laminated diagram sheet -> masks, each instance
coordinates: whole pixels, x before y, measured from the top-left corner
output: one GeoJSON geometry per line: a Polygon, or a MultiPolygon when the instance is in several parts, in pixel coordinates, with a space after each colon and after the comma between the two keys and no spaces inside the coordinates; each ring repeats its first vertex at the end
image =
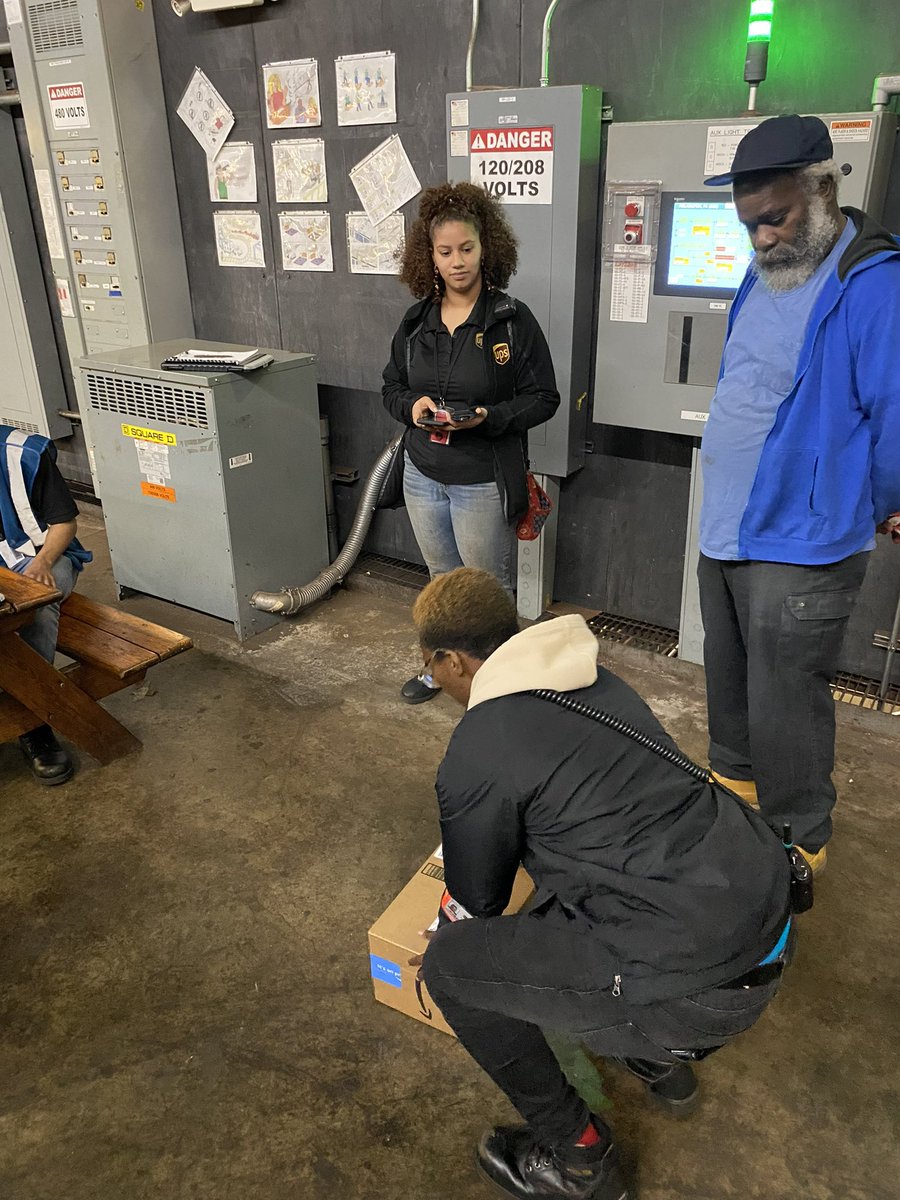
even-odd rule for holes
{"type": "Polygon", "coordinates": [[[314,271],[329,272],[334,270],[331,240],[330,216],[326,211],[307,211],[284,212],[279,215],[281,234],[283,269],[287,271],[314,271]]]}
{"type": "Polygon", "coordinates": [[[215,158],[228,136],[235,123],[232,111],[202,70],[197,67],[184,93],[176,111],[179,116],[205,151],[208,159],[215,158]]]}
{"type": "Polygon", "coordinates": [[[328,197],[324,140],[312,138],[299,138],[275,141],[272,147],[275,182],[276,201],[282,203],[303,203],[327,201],[328,197]]]}
{"type": "Polygon", "coordinates": [[[335,61],[337,96],[337,116],[339,125],[394,123],[397,119],[395,65],[395,55],[388,52],[343,56],[335,61]]]}
{"type": "Polygon", "coordinates": [[[347,236],[350,273],[362,274],[395,275],[399,272],[398,256],[403,244],[404,234],[404,218],[402,214],[394,213],[387,217],[378,225],[373,225],[365,213],[348,213],[347,218],[347,236]]]}
{"type": "Polygon", "coordinates": [[[214,221],[218,261],[220,266],[237,267],[265,267],[265,260],[260,215],[254,211],[232,211],[214,212],[214,221]]]}
{"type": "Polygon", "coordinates": [[[253,143],[227,141],[214,159],[209,161],[210,198],[216,202],[228,202],[255,203],[257,199],[257,189],[255,155],[253,143]]]}
{"type": "Polygon", "coordinates": [[[421,191],[421,185],[413,170],[399,136],[395,133],[359,162],[350,172],[350,176],[367,216],[376,225],[421,191]]]}
{"type": "Polygon", "coordinates": [[[315,59],[287,61],[263,65],[263,73],[267,119],[268,128],[295,128],[321,125],[321,110],[319,93],[318,64],[315,59]]]}

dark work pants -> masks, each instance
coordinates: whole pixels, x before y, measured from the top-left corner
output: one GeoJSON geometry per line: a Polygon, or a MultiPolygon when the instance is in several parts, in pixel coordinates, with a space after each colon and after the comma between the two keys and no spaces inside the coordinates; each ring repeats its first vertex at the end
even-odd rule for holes
{"type": "Polygon", "coordinates": [[[464,920],[444,927],[435,935],[424,956],[423,973],[429,992],[464,1047],[508,1097],[528,1124],[551,1144],[573,1142],[584,1130],[590,1115],[585,1104],[565,1078],[541,1030],[564,1033],[580,1039],[594,1054],[610,1057],[636,1057],[656,1062],[675,1062],[669,1050],[717,1047],[753,1024],[777,991],[779,980],[751,989],[711,989],[687,998],[639,1006],[628,1001],[628,980],[622,981],[620,997],[613,997],[608,953],[590,934],[565,921],[548,920],[538,911],[513,916],[464,920]]]}
{"type": "Polygon", "coordinates": [[[701,555],[698,570],[707,690],[710,765],[714,771],[729,778],[755,781],[762,815],[778,833],[783,822],[791,822],[794,840],[809,852],[816,852],[830,839],[835,792],[831,779],[834,762],[835,711],[830,688],[848,620],[867,569],[868,553],[861,552],[831,565],[807,566],[750,561],[717,561],[701,555]]]}

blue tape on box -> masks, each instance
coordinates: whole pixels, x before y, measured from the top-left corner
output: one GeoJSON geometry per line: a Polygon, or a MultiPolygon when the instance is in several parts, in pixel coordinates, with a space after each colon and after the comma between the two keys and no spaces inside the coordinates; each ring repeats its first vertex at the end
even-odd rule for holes
{"type": "Polygon", "coordinates": [[[386,983],[398,989],[402,988],[401,968],[399,964],[370,953],[370,968],[372,978],[386,983]]]}

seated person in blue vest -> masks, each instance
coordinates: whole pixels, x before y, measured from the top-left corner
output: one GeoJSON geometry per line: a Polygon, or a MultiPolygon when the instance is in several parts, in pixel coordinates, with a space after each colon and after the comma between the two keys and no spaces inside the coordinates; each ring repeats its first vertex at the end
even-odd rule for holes
{"type": "MultiPolygon", "coordinates": [[[[529,430],[551,419],[560,402],[550,352],[540,326],[525,304],[503,292],[517,266],[517,243],[500,201],[470,182],[429,187],[420,200],[419,214],[405,241],[399,278],[419,300],[407,311],[393,340],[391,357],[383,373],[383,402],[392,416],[405,426],[403,495],[415,538],[432,578],[460,565],[491,570],[512,595],[514,526],[528,509],[526,472],[529,430]],[[469,414],[436,430],[422,426],[439,410],[469,414]]],[[[426,671],[404,683],[400,693],[407,703],[424,703],[438,693],[426,671]]]]}
{"type": "MultiPolygon", "coordinates": [[[[0,564],[61,592],[64,600],[73,590],[78,572],[92,557],[76,539],[77,508],[55,462],[56,449],[49,439],[0,424],[0,564]]],[[[75,768],[67,751],[60,745],[50,727],[45,724],[18,739],[36,780],[51,787],[70,780],[75,768]]],[[[31,623],[20,630],[18,635],[48,662],[54,661],[61,601],[41,608],[31,623]]]]}
{"type": "Polygon", "coordinates": [[[837,203],[842,174],[826,124],[816,116],[789,115],[765,120],[741,139],[729,172],[704,181],[711,186],[731,186],[737,216],[747,229],[755,254],[732,305],[721,371],[702,441],[703,498],[701,511],[699,577],[709,715],[710,763],[718,778],[763,814],[774,829],[788,821],[814,872],[823,870],[832,829],[835,708],[830,685],[838,667],[842,641],[878,532],[889,533],[900,503],[900,242],[867,213],[837,203]]]}
{"type": "Polygon", "coordinates": [[[542,688],[616,716],[672,754],[677,748],[637,693],[598,663],[598,643],[580,615],[565,616],[519,631],[514,603],[494,576],[464,567],[438,577],[423,590],[412,611],[425,666],[466,711],[451,739],[436,780],[447,889],[456,905],[444,905],[421,967],[429,993],[467,1051],[505,1093],[527,1123],[487,1131],[476,1150],[480,1170],[511,1197],[566,1197],[570,1200],[624,1200],[628,1195],[609,1128],[569,1085],[541,1030],[570,1034],[599,1054],[621,1061],[672,1111],[687,1111],[697,1100],[697,1085],[688,1059],[698,1058],[752,1026],[777,992],[791,936],[789,861],[780,840],[756,812],[718,785],[697,777],[616,729],[531,692],[542,688]],[[521,914],[502,916],[520,863],[537,887],[532,906],[521,914]],[[473,919],[446,919],[460,904],[473,919]]]}

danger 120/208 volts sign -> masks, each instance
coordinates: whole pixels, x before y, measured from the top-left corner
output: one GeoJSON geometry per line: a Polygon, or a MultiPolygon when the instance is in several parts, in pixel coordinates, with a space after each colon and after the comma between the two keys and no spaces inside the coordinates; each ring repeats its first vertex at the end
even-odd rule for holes
{"type": "Polygon", "coordinates": [[[552,197],[554,137],[552,127],[529,128],[470,129],[470,181],[486,188],[490,194],[507,203],[551,205],[552,197]]]}

